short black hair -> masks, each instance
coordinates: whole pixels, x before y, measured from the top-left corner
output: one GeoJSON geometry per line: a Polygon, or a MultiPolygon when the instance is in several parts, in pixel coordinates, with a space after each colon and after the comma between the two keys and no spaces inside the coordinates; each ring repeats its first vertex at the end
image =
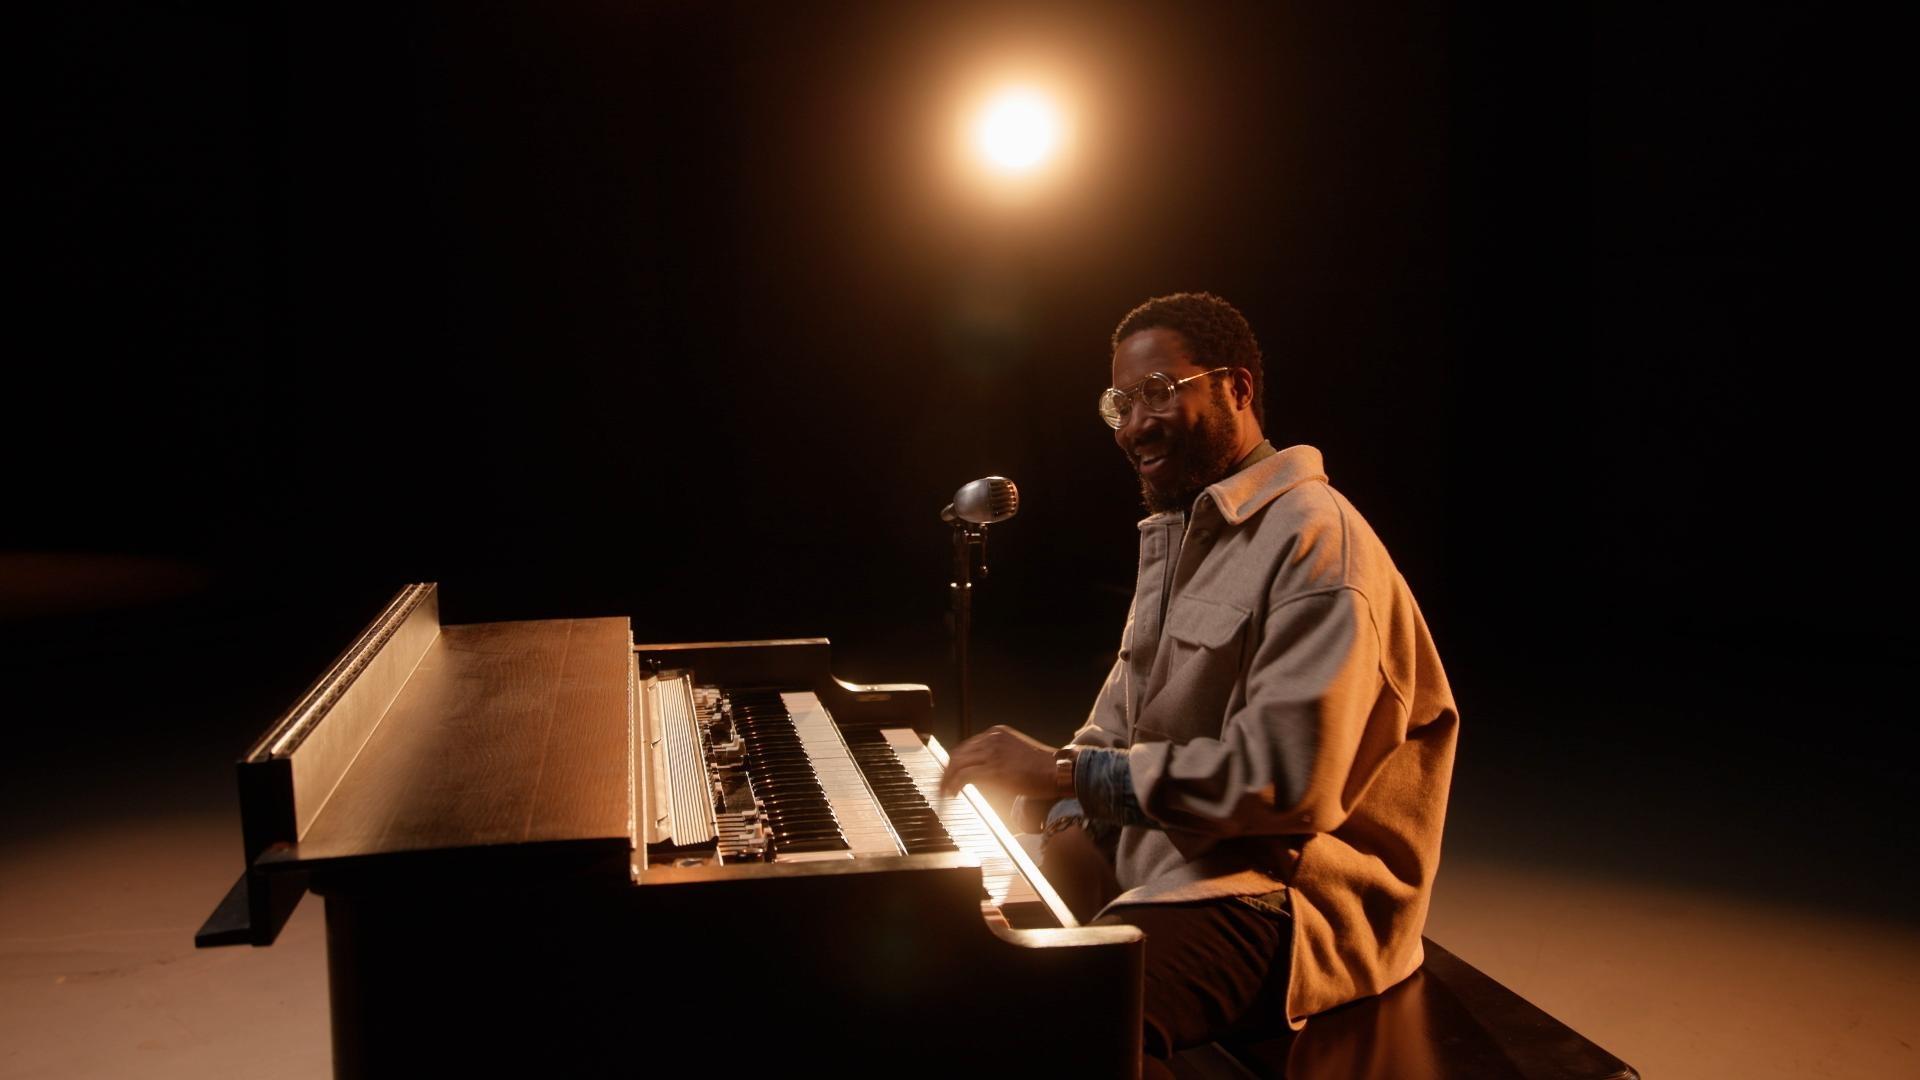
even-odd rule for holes
{"type": "Polygon", "coordinates": [[[1195,355],[1195,361],[1205,367],[1229,366],[1248,369],[1252,377],[1254,415],[1264,429],[1264,382],[1261,351],[1248,322],[1236,308],[1222,298],[1203,292],[1182,292],[1150,299],[1128,313],[1113,333],[1110,345],[1114,351],[1127,336],[1148,329],[1163,328],[1178,332],[1195,355]]]}

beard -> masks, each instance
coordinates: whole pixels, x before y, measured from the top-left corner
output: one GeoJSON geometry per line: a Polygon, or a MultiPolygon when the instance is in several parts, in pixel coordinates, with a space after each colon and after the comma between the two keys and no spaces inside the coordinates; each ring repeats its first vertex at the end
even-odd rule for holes
{"type": "Polygon", "coordinates": [[[1237,434],[1225,393],[1216,384],[1213,405],[1200,417],[1197,425],[1182,432],[1168,436],[1165,443],[1166,456],[1172,468],[1168,477],[1158,486],[1141,476],[1140,481],[1142,496],[1149,513],[1156,514],[1176,510],[1186,510],[1203,489],[1227,476],[1236,459],[1237,434]]]}

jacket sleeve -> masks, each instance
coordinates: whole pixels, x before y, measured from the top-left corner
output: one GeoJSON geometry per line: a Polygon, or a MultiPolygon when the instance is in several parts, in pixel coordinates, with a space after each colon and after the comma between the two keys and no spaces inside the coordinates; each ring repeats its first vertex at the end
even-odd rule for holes
{"type": "Polygon", "coordinates": [[[1380,642],[1365,595],[1348,586],[1297,596],[1272,607],[1260,629],[1247,675],[1244,703],[1227,717],[1219,738],[1195,738],[1179,744],[1163,741],[1140,743],[1130,751],[1131,778],[1141,810],[1170,829],[1216,837],[1300,834],[1331,831],[1343,823],[1388,755],[1405,740],[1406,707],[1383,673],[1380,642]]]}

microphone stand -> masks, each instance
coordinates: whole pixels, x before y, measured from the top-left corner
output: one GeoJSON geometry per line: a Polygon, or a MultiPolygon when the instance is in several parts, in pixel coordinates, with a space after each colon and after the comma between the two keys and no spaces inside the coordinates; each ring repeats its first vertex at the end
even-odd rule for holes
{"type": "Polygon", "coordinates": [[[959,743],[972,736],[969,645],[974,551],[979,552],[979,576],[983,579],[989,575],[986,560],[986,526],[967,522],[956,517],[952,520],[953,534],[954,574],[950,592],[954,622],[955,656],[957,675],[957,698],[959,713],[959,743]]]}

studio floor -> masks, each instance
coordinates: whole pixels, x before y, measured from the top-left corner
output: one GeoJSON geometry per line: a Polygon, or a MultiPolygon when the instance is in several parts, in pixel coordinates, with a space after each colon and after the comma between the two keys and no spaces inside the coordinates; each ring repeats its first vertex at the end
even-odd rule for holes
{"type": "MultiPolygon", "coordinates": [[[[1528,865],[1461,856],[1446,862],[1428,934],[1638,1068],[1644,1077],[1906,1077],[1914,1075],[1920,1028],[1920,931],[1868,917],[1837,917],[1753,897],[1568,876],[1528,865]]],[[[11,1078],[100,1077],[321,1077],[328,1073],[324,930],[321,907],[309,899],[273,948],[194,950],[191,936],[237,869],[236,825],[217,810],[154,812],[13,839],[0,855],[0,1075],[11,1078]]]]}
{"type": "MultiPolygon", "coordinates": [[[[1633,702],[1555,694],[1554,688],[1595,683],[1543,671],[1544,687],[1476,680],[1462,663],[1466,718],[1429,936],[1655,1080],[1670,1078],[1904,1078],[1920,1075],[1920,923],[1914,916],[1912,849],[1898,755],[1752,737],[1734,745],[1716,736],[1715,716],[1824,708],[1837,716],[1866,716],[1879,705],[1833,689],[1872,684],[1842,671],[1808,672],[1803,695],[1770,689],[1733,699],[1719,674],[1633,702]],[[1694,779],[1716,770],[1732,780],[1705,786],[1694,779]]],[[[309,897],[274,947],[195,950],[192,936],[242,867],[230,762],[288,691],[250,684],[183,690],[178,715],[153,714],[109,734],[79,734],[16,759],[0,800],[0,1077],[311,1078],[329,1073],[323,909],[309,897]]],[[[988,711],[1048,739],[1064,739],[1079,698],[1071,684],[1049,698],[1032,688],[1062,681],[1006,663],[981,689],[988,711]],[[1021,711],[992,706],[1023,699],[1021,711]]],[[[129,696],[151,679],[127,682],[129,696]]]]}

